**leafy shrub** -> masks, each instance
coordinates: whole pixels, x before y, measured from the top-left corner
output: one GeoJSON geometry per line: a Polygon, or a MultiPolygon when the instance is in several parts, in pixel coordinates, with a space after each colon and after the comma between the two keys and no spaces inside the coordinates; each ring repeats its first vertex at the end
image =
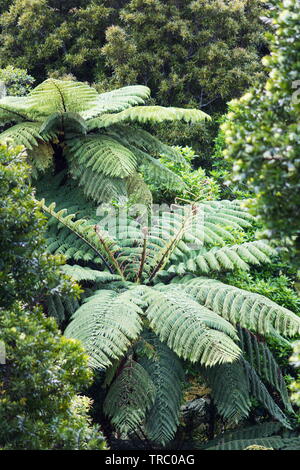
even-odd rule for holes
{"type": "MultiPolygon", "coordinates": [[[[299,84],[300,64],[299,60],[300,44],[299,40],[300,30],[300,4],[298,0],[285,0],[278,2],[273,0],[274,10],[274,34],[270,36],[272,54],[264,59],[264,64],[268,67],[269,77],[266,83],[253,89],[239,100],[231,103],[231,111],[223,128],[226,135],[227,148],[224,155],[234,162],[234,179],[252,187],[257,197],[253,201],[253,205],[262,219],[270,238],[290,238],[298,252],[300,244],[300,196],[299,187],[300,167],[299,160],[300,144],[299,121],[300,104],[299,97],[299,84]]],[[[295,260],[299,265],[299,256],[295,260]]]]}
{"type": "Polygon", "coordinates": [[[62,338],[54,319],[45,318],[39,305],[44,303],[46,297],[54,293],[73,296],[78,292],[78,285],[60,272],[63,257],[44,254],[44,218],[38,209],[28,177],[29,168],[26,164],[23,149],[19,147],[13,149],[0,146],[0,252],[1,256],[0,277],[1,282],[0,313],[0,447],[6,449],[83,449],[88,448],[101,449],[105,447],[102,435],[96,428],[92,426],[87,414],[89,407],[88,399],[75,395],[91,382],[91,373],[87,366],[87,359],[79,343],[62,338]]]}
{"type": "Polygon", "coordinates": [[[7,66],[6,68],[0,69],[0,79],[4,84],[6,89],[6,93],[11,96],[23,96],[29,93],[35,81],[34,77],[33,77],[27,73],[27,70],[16,68],[12,66],[7,66]]]}

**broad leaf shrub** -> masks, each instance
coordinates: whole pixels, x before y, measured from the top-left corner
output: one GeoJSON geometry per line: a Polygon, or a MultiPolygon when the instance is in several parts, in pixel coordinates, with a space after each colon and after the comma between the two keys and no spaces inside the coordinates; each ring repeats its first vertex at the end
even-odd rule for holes
{"type": "Polygon", "coordinates": [[[55,320],[45,317],[40,306],[49,295],[56,294],[75,296],[78,292],[78,286],[66,276],[61,276],[59,269],[62,263],[61,256],[45,255],[43,238],[44,226],[43,216],[39,211],[30,186],[28,177],[29,169],[25,162],[24,150],[19,147],[12,149],[1,146],[0,151],[0,242],[1,264],[0,272],[1,286],[0,311],[0,351],[1,355],[0,374],[0,449],[104,449],[105,443],[102,435],[91,423],[88,414],[90,403],[88,399],[77,395],[91,383],[91,373],[87,366],[87,358],[78,342],[62,337],[55,320]]]}
{"type": "MultiPolygon", "coordinates": [[[[298,0],[285,0],[274,3],[274,34],[269,36],[272,54],[264,59],[264,63],[269,69],[269,78],[265,84],[251,90],[239,100],[231,103],[231,111],[223,127],[225,133],[226,143],[225,157],[234,161],[234,178],[240,182],[250,186],[254,189],[256,197],[253,201],[253,205],[258,212],[267,229],[267,236],[291,240],[298,253],[300,244],[300,185],[299,181],[300,171],[300,142],[299,119],[300,110],[299,89],[300,64],[299,60],[300,46],[300,4],[298,0]]],[[[299,265],[299,256],[296,261],[299,265]]]]}

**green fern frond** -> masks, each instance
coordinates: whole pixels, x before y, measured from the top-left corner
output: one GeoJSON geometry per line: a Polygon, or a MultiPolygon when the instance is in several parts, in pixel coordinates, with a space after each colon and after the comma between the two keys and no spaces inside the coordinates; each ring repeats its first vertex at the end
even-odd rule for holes
{"type": "Polygon", "coordinates": [[[30,150],[38,146],[40,142],[46,141],[43,137],[40,132],[40,124],[36,123],[24,122],[25,123],[20,123],[13,126],[8,129],[0,134],[0,138],[1,142],[13,141],[15,145],[22,145],[26,148],[30,150]]]}
{"type": "Polygon", "coordinates": [[[43,123],[40,129],[41,134],[47,133],[46,134],[52,133],[56,134],[60,133],[64,133],[68,136],[75,134],[86,134],[87,130],[86,123],[83,119],[78,113],[70,112],[64,112],[66,113],[59,112],[55,112],[48,117],[43,123]]]}
{"type": "Polygon", "coordinates": [[[201,371],[211,389],[211,393],[220,415],[226,420],[232,423],[237,423],[246,418],[248,415],[251,408],[251,402],[247,380],[243,366],[242,361],[236,361],[231,364],[223,364],[208,368],[202,368],[201,371]]]}
{"type": "Polygon", "coordinates": [[[245,369],[246,376],[249,384],[250,392],[255,398],[261,402],[268,411],[272,417],[281,423],[285,427],[291,429],[291,426],[286,416],[275,402],[268,391],[255,370],[245,359],[242,359],[243,364],[245,369]]]}
{"type": "Polygon", "coordinates": [[[101,119],[102,127],[108,127],[112,125],[127,121],[144,123],[149,122],[153,122],[158,123],[166,121],[177,121],[181,120],[187,123],[197,123],[206,120],[211,120],[210,116],[200,110],[194,109],[172,108],[171,107],[167,108],[159,106],[136,106],[136,107],[127,109],[116,114],[102,114],[101,119]]]}
{"type": "Polygon", "coordinates": [[[96,100],[90,108],[90,109],[81,113],[81,116],[85,119],[91,119],[101,115],[108,112],[118,112],[139,104],[143,104],[145,100],[149,98],[150,94],[150,89],[147,87],[139,85],[129,86],[125,87],[98,95],[96,100]]]}
{"type": "Polygon", "coordinates": [[[122,357],[134,340],[138,338],[142,328],[142,321],[141,319],[142,311],[139,305],[139,299],[137,294],[135,295],[134,291],[128,291],[119,294],[114,291],[108,290],[99,290],[92,296],[86,299],[85,303],[76,311],[71,322],[66,329],[65,335],[70,338],[74,338],[80,340],[83,344],[87,353],[90,357],[90,363],[92,367],[99,368],[106,368],[111,365],[113,360],[117,359],[122,357]]]}
{"type": "Polygon", "coordinates": [[[218,450],[222,451],[227,450],[246,450],[246,448],[254,445],[263,447],[267,449],[275,450],[279,449],[282,445],[282,439],[278,436],[273,436],[275,437],[256,438],[248,440],[249,439],[241,440],[236,440],[224,443],[221,443],[217,445],[205,447],[205,450],[218,450]]]}
{"type": "Polygon", "coordinates": [[[247,354],[247,358],[251,366],[258,372],[259,376],[265,380],[273,387],[277,390],[281,397],[283,403],[289,412],[293,413],[293,411],[284,379],[280,369],[276,361],[268,347],[265,341],[261,337],[260,339],[255,335],[245,329],[238,327],[238,331],[243,351],[247,354]]]}
{"type": "Polygon", "coordinates": [[[145,430],[147,437],[152,441],[165,445],[173,439],[179,423],[179,415],[182,396],[182,385],[184,377],[184,373],[182,365],[178,358],[165,344],[161,343],[157,337],[152,333],[148,332],[143,336],[154,350],[152,358],[146,357],[140,357],[138,361],[148,373],[156,389],[155,400],[146,417],[145,430]]]}
{"type": "Polygon", "coordinates": [[[103,407],[105,414],[110,417],[112,423],[120,433],[128,434],[137,430],[141,425],[145,417],[147,411],[153,404],[155,393],[155,387],[149,375],[143,367],[132,359],[129,358],[121,370],[112,384],[105,399],[103,407]]]}
{"type": "Polygon", "coordinates": [[[292,312],[261,295],[243,290],[223,283],[214,279],[202,278],[198,278],[182,283],[184,290],[195,297],[200,304],[205,306],[220,315],[232,324],[239,325],[252,331],[262,334],[272,334],[274,330],[285,336],[294,336],[300,332],[300,318],[292,312]]]}
{"type": "Polygon", "coordinates": [[[60,113],[65,113],[69,111],[75,113],[86,111],[91,107],[98,98],[98,94],[95,89],[81,82],[51,79],[46,80],[31,91],[26,100],[29,106],[33,107],[39,110],[39,112],[45,115],[50,115],[57,112],[60,113]]]}
{"type": "Polygon", "coordinates": [[[120,276],[114,275],[108,272],[95,270],[87,267],[83,267],[79,265],[70,265],[66,264],[61,267],[61,271],[65,274],[73,278],[76,282],[86,281],[99,282],[104,283],[121,280],[123,279],[120,276]]]}
{"type": "Polygon", "coordinates": [[[268,263],[272,260],[269,257],[277,253],[268,244],[262,241],[255,241],[241,244],[242,245],[234,245],[226,247],[218,248],[215,247],[203,254],[193,257],[189,257],[186,263],[181,263],[171,266],[168,270],[168,272],[181,275],[187,272],[198,274],[206,274],[212,272],[231,271],[236,269],[249,270],[249,265],[259,265],[263,263],[268,263]]]}
{"type": "Polygon", "coordinates": [[[85,137],[78,137],[69,141],[68,145],[72,156],[70,160],[71,168],[73,162],[84,168],[90,167],[94,173],[101,173],[106,176],[124,178],[133,174],[136,170],[137,163],[135,155],[128,149],[112,138],[104,135],[92,135],[85,137]]]}
{"type": "Polygon", "coordinates": [[[182,290],[178,288],[174,289],[161,287],[160,290],[148,288],[145,292],[145,297],[149,304],[149,306],[145,313],[150,323],[150,328],[157,334],[161,341],[165,342],[178,356],[193,362],[198,362],[209,367],[219,363],[231,363],[238,359],[240,355],[240,349],[234,341],[236,338],[236,333],[233,327],[226,321],[211,311],[201,306],[182,290]]]}

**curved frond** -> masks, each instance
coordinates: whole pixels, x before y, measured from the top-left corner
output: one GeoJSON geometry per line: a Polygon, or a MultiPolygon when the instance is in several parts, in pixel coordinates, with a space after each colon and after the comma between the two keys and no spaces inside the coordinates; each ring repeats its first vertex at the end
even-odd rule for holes
{"type": "Polygon", "coordinates": [[[106,368],[112,365],[112,361],[123,356],[133,341],[137,339],[142,328],[142,321],[141,319],[142,311],[138,304],[140,303],[137,295],[135,296],[133,291],[129,291],[119,294],[114,291],[108,290],[99,290],[92,296],[86,299],[85,303],[74,313],[72,320],[65,332],[65,336],[80,340],[83,344],[87,353],[90,357],[90,365],[96,368],[106,368]]]}
{"type": "Polygon", "coordinates": [[[243,365],[240,361],[236,361],[231,364],[223,364],[208,368],[202,368],[201,371],[207,381],[210,388],[213,399],[217,407],[219,414],[225,419],[232,423],[238,423],[243,419],[247,418],[251,407],[251,402],[248,384],[243,365]]]}
{"type": "Polygon", "coordinates": [[[211,120],[210,116],[200,110],[194,109],[175,108],[169,107],[168,108],[160,106],[136,106],[136,107],[127,109],[116,114],[102,114],[101,119],[102,127],[108,127],[112,125],[127,121],[145,123],[147,122],[158,123],[166,121],[177,121],[181,120],[187,123],[197,123],[204,120],[211,120]]]}
{"type": "Polygon", "coordinates": [[[86,111],[82,112],[81,115],[84,119],[91,119],[101,115],[101,114],[109,112],[118,112],[139,104],[143,104],[145,100],[149,98],[150,94],[150,88],[140,85],[134,85],[125,87],[98,95],[97,98],[91,107],[86,111]]]}
{"type": "Polygon", "coordinates": [[[87,267],[83,267],[79,265],[70,265],[66,264],[61,267],[61,271],[65,274],[71,277],[78,282],[85,281],[89,281],[105,283],[115,281],[122,280],[121,276],[114,275],[108,272],[92,269],[87,267]]]}
{"type": "Polygon", "coordinates": [[[60,80],[50,78],[43,82],[31,91],[27,98],[27,103],[31,106],[37,109],[41,113],[45,115],[49,115],[57,112],[61,113],[70,112],[76,113],[88,110],[98,98],[98,94],[95,89],[81,82],[60,80]]]}
{"type": "Polygon", "coordinates": [[[197,278],[181,284],[184,290],[195,297],[200,304],[205,306],[220,315],[232,324],[241,326],[255,332],[262,334],[272,334],[274,330],[285,336],[294,336],[300,332],[300,318],[292,312],[261,295],[243,290],[233,286],[225,284],[217,280],[205,278],[197,278]]]}
{"type": "Polygon", "coordinates": [[[82,168],[90,168],[95,173],[101,173],[105,176],[124,178],[133,174],[136,170],[136,157],[131,151],[114,139],[108,136],[100,135],[93,135],[85,137],[78,137],[69,141],[68,146],[70,153],[72,154],[70,162],[72,167],[73,161],[82,168]]]}
{"type": "Polygon", "coordinates": [[[240,355],[240,349],[234,341],[236,338],[236,333],[233,327],[226,321],[211,311],[206,308],[201,306],[182,290],[177,287],[176,290],[168,286],[166,287],[161,287],[160,290],[148,288],[145,292],[145,298],[149,302],[149,306],[145,313],[150,323],[150,328],[159,336],[160,340],[166,343],[178,356],[193,362],[199,362],[203,365],[210,366],[221,363],[231,363],[238,359],[240,355]]]}

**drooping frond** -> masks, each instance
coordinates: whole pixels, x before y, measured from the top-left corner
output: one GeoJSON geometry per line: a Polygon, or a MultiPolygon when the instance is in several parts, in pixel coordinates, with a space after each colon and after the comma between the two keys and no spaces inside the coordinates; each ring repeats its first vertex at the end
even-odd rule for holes
{"type": "Polygon", "coordinates": [[[32,177],[37,178],[39,172],[44,172],[53,165],[54,150],[51,144],[44,142],[39,142],[38,146],[31,149],[33,150],[27,150],[28,160],[32,167],[32,177]]]}
{"type": "Polygon", "coordinates": [[[231,363],[238,359],[240,355],[240,349],[234,341],[236,338],[236,333],[233,327],[226,321],[211,311],[206,308],[201,306],[189,296],[184,293],[183,289],[178,288],[174,289],[169,286],[164,286],[159,289],[161,290],[148,288],[145,292],[145,297],[149,304],[146,315],[150,323],[150,328],[159,336],[160,340],[166,343],[178,356],[193,362],[200,362],[201,364],[209,367],[220,363],[231,363]]]}
{"type": "MultiPolygon", "coordinates": [[[[277,422],[268,421],[266,422],[244,428],[236,429],[232,431],[227,431],[212,439],[206,443],[196,447],[208,450],[218,448],[219,445],[228,444],[234,441],[247,441],[246,447],[253,444],[253,440],[272,436],[277,433],[282,429],[282,425],[277,422]]],[[[242,446],[241,449],[245,449],[242,446]]]]}
{"type": "Polygon", "coordinates": [[[255,242],[250,242],[219,248],[215,247],[207,251],[203,254],[187,257],[187,261],[171,266],[168,270],[169,273],[181,275],[188,272],[198,274],[206,274],[212,272],[231,271],[236,269],[249,270],[249,265],[259,265],[263,263],[268,263],[271,261],[270,256],[276,254],[276,251],[272,249],[268,243],[261,241],[253,241],[255,242]]]}
{"type": "Polygon", "coordinates": [[[57,320],[58,324],[61,324],[72,316],[73,313],[79,308],[79,304],[78,300],[70,296],[65,296],[67,295],[62,296],[57,293],[55,293],[47,296],[45,300],[45,308],[47,315],[53,317],[57,320]]]}
{"type": "Polygon", "coordinates": [[[65,274],[73,278],[76,282],[86,281],[99,282],[103,283],[121,280],[123,279],[120,276],[114,275],[108,272],[95,270],[87,267],[83,267],[79,265],[70,265],[66,264],[61,267],[61,271],[65,274]]]}
{"type": "Polygon", "coordinates": [[[269,335],[275,330],[285,336],[293,336],[300,332],[300,318],[289,310],[275,303],[269,299],[259,294],[249,292],[213,279],[203,278],[198,278],[182,283],[184,290],[195,297],[200,304],[205,306],[220,315],[228,321],[235,325],[239,324],[243,327],[255,332],[269,335]]]}
{"type": "Polygon", "coordinates": [[[280,449],[283,444],[283,442],[280,436],[273,436],[269,437],[265,437],[249,439],[238,439],[222,443],[222,439],[218,445],[217,443],[213,445],[208,444],[204,449],[207,450],[218,450],[222,451],[227,450],[247,450],[248,447],[253,446],[259,446],[265,449],[269,449],[274,450],[280,449]]]}
{"type": "Polygon", "coordinates": [[[251,402],[248,384],[243,365],[241,361],[236,361],[231,364],[223,364],[208,368],[202,368],[201,371],[211,389],[211,393],[220,415],[225,419],[232,423],[237,423],[246,418],[248,415],[251,408],[251,402]]]}
{"type": "Polygon", "coordinates": [[[71,322],[65,331],[65,335],[70,338],[74,338],[80,340],[83,344],[90,359],[91,366],[97,368],[105,368],[112,365],[112,361],[123,356],[133,341],[137,339],[142,328],[142,321],[141,319],[142,311],[138,304],[139,302],[138,296],[132,291],[126,291],[120,294],[110,290],[99,290],[92,296],[86,299],[85,303],[76,311],[71,322]]]}
{"type": "Polygon", "coordinates": [[[48,116],[57,112],[62,113],[71,112],[76,113],[88,110],[98,98],[98,94],[95,89],[81,82],[60,80],[50,78],[46,80],[31,91],[26,100],[29,106],[39,110],[40,113],[48,116]]]}
{"type": "Polygon", "coordinates": [[[39,145],[39,142],[47,142],[50,136],[46,134],[42,135],[40,131],[40,123],[36,123],[24,122],[11,127],[5,131],[0,134],[0,138],[1,142],[13,141],[15,145],[23,145],[25,148],[30,150],[39,145]]]}
{"type": "Polygon", "coordinates": [[[96,100],[90,108],[90,109],[81,113],[81,116],[85,119],[89,119],[94,118],[108,112],[118,112],[139,104],[143,104],[150,95],[150,89],[147,87],[139,85],[129,86],[125,87],[98,95],[96,100]]]}
{"type": "Polygon", "coordinates": [[[245,370],[246,375],[249,385],[250,392],[257,400],[261,402],[268,411],[272,417],[279,421],[284,426],[290,429],[292,428],[286,416],[275,402],[253,367],[245,359],[241,359],[243,363],[245,370]]]}
{"type": "Polygon", "coordinates": [[[155,106],[136,106],[136,107],[127,109],[116,114],[102,114],[101,119],[102,127],[108,127],[112,125],[128,121],[144,123],[149,122],[153,122],[157,123],[167,121],[177,121],[181,120],[187,123],[196,123],[205,120],[211,120],[210,116],[200,110],[194,109],[189,109],[155,106]]]}
{"type": "Polygon", "coordinates": [[[238,331],[241,343],[242,350],[247,354],[247,358],[251,366],[258,372],[259,376],[268,382],[280,395],[283,403],[288,411],[292,413],[293,411],[289,398],[288,391],[281,371],[274,357],[268,347],[265,341],[249,331],[243,328],[238,327],[238,331]]]}
{"type": "Polygon", "coordinates": [[[158,443],[164,445],[173,439],[179,423],[179,415],[182,396],[182,384],[184,377],[184,373],[182,365],[180,361],[176,355],[152,333],[147,332],[144,337],[147,342],[154,350],[152,357],[140,357],[138,361],[148,373],[154,384],[156,390],[154,402],[146,417],[145,428],[146,435],[150,440],[158,443]]]}
{"type": "Polygon", "coordinates": [[[31,121],[32,114],[29,112],[31,111],[26,97],[19,97],[5,96],[0,101],[0,120],[2,125],[13,122],[17,123],[27,121],[31,121]]]}
{"type": "MultiPolygon", "coordinates": [[[[183,165],[187,165],[186,161],[182,155],[175,147],[171,147],[167,145],[162,142],[156,137],[143,129],[136,127],[125,125],[116,125],[109,128],[109,135],[113,135],[121,139],[128,144],[138,148],[144,152],[149,154],[153,156],[158,156],[163,155],[172,161],[178,162],[183,165]]],[[[89,130],[93,122],[93,120],[88,122],[89,130]]]]}
{"type": "Polygon", "coordinates": [[[112,423],[120,433],[128,434],[137,430],[143,422],[147,411],[153,404],[155,393],[155,387],[149,375],[145,369],[131,358],[129,358],[116,377],[109,390],[104,403],[103,408],[106,415],[110,417],[112,423]]]}

